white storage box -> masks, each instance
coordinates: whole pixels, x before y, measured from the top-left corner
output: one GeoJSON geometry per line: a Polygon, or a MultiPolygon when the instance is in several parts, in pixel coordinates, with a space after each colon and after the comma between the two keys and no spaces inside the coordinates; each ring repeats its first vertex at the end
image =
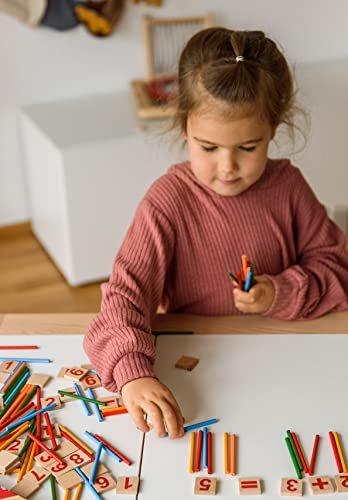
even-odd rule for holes
{"type": "Polygon", "coordinates": [[[184,154],[169,148],[167,138],[149,131],[141,131],[132,104],[131,96],[125,93],[93,96],[50,103],[43,103],[27,106],[21,110],[21,126],[32,225],[35,234],[71,285],[77,285],[105,278],[110,274],[113,259],[122,241],[139,201],[151,183],[168,169],[170,164],[183,159],[184,154]]]}

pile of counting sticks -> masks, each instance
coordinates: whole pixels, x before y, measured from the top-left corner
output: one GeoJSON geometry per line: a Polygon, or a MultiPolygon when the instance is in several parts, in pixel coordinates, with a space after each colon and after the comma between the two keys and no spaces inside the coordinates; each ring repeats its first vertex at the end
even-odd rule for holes
{"type": "Polygon", "coordinates": [[[186,433],[192,430],[190,437],[189,463],[188,470],[191,473],[197,472],[201,470],[207,470],[208,474],[213,474],[213,468],[212,458],[213,454],[213,435],[209,430],[207,426],[212,425],[218,422],[218,419],[214,418],[209,420],[185,426],[184,427],[184,432],[186,433]],[[196,433],[194,429],[204,428],[196,433]]]}
{"type": "MultiPolygon", "coordinates": [[[[0,498],[25,499],[34,494],[46,480],[50,482],[52,500],[57,499],[57,484],[65,490],[64,499],[79,500],[83,487],[86,487],[94,498],[101,498],[100,494],[115,488],[117,493],[137,493],[139,484],[138,477],[126,476],[118,477],[116,481],[101,460],[104,453],[110,456],[118,463],[123,462],[129,466],[133,463],[112,444],[99,434],[86,431],[86,435],[93,443],[93,448],[89,446],[64,425],[52,420],[52,411],[62,408],[65,403],[78,400],[87,414],[93,414],[91,406],[99,422],[113,415],[127,412],[120,404],[120,398],[108,397],[97,399],[94,389],[101,386],[100,379],[88,365],[64,368],[57,375],[74,381],[74,388],[59,390],[57,395],[43,396],[43,388],[51,377],[35,373],[31,374],[28,363],[38,362],[38,358],[1,358],[0,371],[0,474],[17,475],[16,484],[11,490],[0,489],[0,498]],[[84,389],[88,392],[85,396],[84,389]]],[[[45,363],[50,360],[40,360],[45,363]]]]}
{"type": "Polygon", "coordinates": [[[255,281],[254,277],[255,273],[255,264],[250,262],[246,255],[242,254],[241,261],[242,265],[240,270],[234,274],[231,272],[227,272],[232,281],[238,286],[240,290],[244,291],[249,292],[255,281]]]}

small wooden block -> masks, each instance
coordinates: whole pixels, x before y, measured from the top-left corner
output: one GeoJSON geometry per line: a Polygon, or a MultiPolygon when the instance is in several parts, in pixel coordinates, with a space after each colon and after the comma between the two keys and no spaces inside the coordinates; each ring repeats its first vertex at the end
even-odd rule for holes
{"type": "Polygon", "coordinates": [[[65,374],[68,369],[67,367],[62,367],[59,371],[57,375],[58,378],[63,378],[65,374]]]}
{"type": "Polygon", "coordinates": [[[195,479],[194,492],[195,495],[216,495],[217,479],[212,477],[196,477],[195,479]]]}
{"type": "Polygon", "coordinates": [[[117,397],[110,396],[112,397],[98,397],[98,400],[106,403],[106,406],[103,406],[103,408],[107,408],[105,407],[112,408],[118,408],[119,406],[119,402],[117,397]]]}
{"type": "Polygon", "coordinates": [[[89,388],[93,389],[98,388],[102,386],[101,381],[98,375],[89,373],[84,377],[81,380],[81,385],[83,389],[87,389],[89,388]]]}
{"type": "Polygon", "coordinates": [[[336,485],[337,492],[348,492],[348,474],[342,474],[334,476],[334,480],[336,485]]]}
{"type": "Polygon", "coordinates": [[[26,475],[12,488],[12,492],[13,492],[20,496],[25,498],[26,499],[30,497],[33,493],[39,489],[40,485],[38,482],[33,481],[31,477],[30,477],[26,475]]]}
{"type": "Polygon", "coordinates": [[[46,470],[38,465],[35,465],[30,471],[25,474],[24,478],[29,477],[33,482],[38,484],[39,485],[42,483],[49,477],[50,473],[46,470]]]}
{"type": "Polygon", "coordinates": [[[92,364],[82,364],[81,367],[87,369],[89,371],[93,370],[94,368],[92,364]]]}
{"type": "Polygon", "coordinates": [[[8,377],[8,373],[6,372],[0,372],[0,384],[3,384],[8,377]]]}
{"type": "Polygon", "coordinates": [[[106,473],[97,476],[93,484],[98,493],[101,493],[106,492],[112,489],[116,488],[116,482],[115,480],[110,473],[106,473]]]}
{"type": "Polygon", "coordinates": [[[57,481],[60,486],[64,489],[69,489],[73,488],[84,481],[82,479],[75,470],[70,470],[70,471],[63,474],[57,477],[57,481]]]}
{"type": "Polygon", "coordinates": [[[50,466],[57,463],[57,461],[52,457],[45,451],[35,456],[34,459],[40,466],[46,469],[49,469],[50,466]]]}
{"type": "MultiPolygon", "coordinates": [[[[81,468],[82,471],[89,479],[92,472],[93,466],[94,468],[94,463],[90,463],[86,465],[85,465],[82,467],[81,468]]],[[[104,474],[109,472],[109,469],[101,462],[99,462],[96,476],[98,477],[99,475],[104,474]]]]}
{"type": "Polygon", "coordinates": [[[65,457],[64,456],[64,460],[74,468],[83,466],[84,465],[91,462],[91,458],[81,450],[75,450],[74,452],[65,457]]]}
{"type": "Polygon", "coordinates": [[[39,386],[42,388],[47,384],[51,377],[49,375],[34,373],[32,373],[27,382],[27,384],[31,384],[34,385],[39,386]]]}
{"type": "Polygon", "coordinates": [[[239,486],[239,494],[242,495],[260,495],[261,493],[261,481],[259,478],[251,477],[248,477],[244,478],[238,478],[239,486]]]}
{"type": "Polygon", "coordinates": [[[6,450],[4,450],[0,452],[0,472],[1,474],[5,474],[7,470],[15,466],[18,461],[19,460],[17,455],[6,450]]]}
{"type": "Polygon", "coordinates": [[[191,371],[195,368],[199,361],[199,359],[197,358],[187,356],[183,356],[179,358],[175,364],[175,367],[181,369],[188,370],[186,371],[191,371]]]}
{"type": "Polygon", "coordinates": [[[314,477],[310,477],[308,478],[311,488],[313,495],[324,494],[333,493],[334,491],[334,487],[332,483],[331,478],[326,476],[318,476],[314,477]]]}
{"type": "MultiPolygon", "coordinates": [[[[6,449],[6,451],[7,451],[18,456],[24,444],[25,438],[21,438],[19,437],[13,441],[6,449]]],[[[0,498],[1,500],[1,495],[0,498]]]]}
{"type": "MultiPolygon", "coordinates": [[[[76,398],[72,398],[66,395],[60,394],[57,396],[59,397],[61,402],[64,403],[70,402],[71,401],[75,401],[76,403],[76,398]]],[[[71,393],[76,394],[75,388],[68,387],[70,388],[64,388],[64,391],[71,393]]]]}
{"type": "Polygon", "coordinates": [[[123,476],[121,476],[117,478],[116,485],[116,494],[124,494],[137,493],[138,489],[139,482],[139,478],[135,476],[129,477],[123,476]]]}
{"type": "Polygon", "coordinates": [[[64,374],[64,378],[69,380],[80,381],[88,372],[88,370],[81,367],[75,367],[69,367],[64,374]]]}
{"type": "Polygon", "coordinates": [[[281,484],[280,495],[283,496],[303,496],[303,481],[299,479],[295,478],[282,478],[281,480],[281,484]]]}
{"type": "Polygon", "coordinates": [[[58,447],[56,451],[57,454],[62,458],[64,458],[74,452],[80,449],[74,444],[70,441],[64,438],[62,438],[58,447]]]}
{"type": "Polygon", "coordinates": [[[54,403],[56,404],[56,408],[55,409],[61,408],[62,407],[62,403],[60,398],[58,397],[60,396],[48,396],[50,397],[42,398],[41,399],[41,404],[42,408],[43,408],[50,405],[50,404],[54,403]]]}
{"type": "Polygon", "coordinates": [[[0,372],[4,372],[8,374],[12,373],[17,367],[19,364],[19,362],[17,361],[4,361],[6,362],[1,362],[0,367],[0,372]]]}

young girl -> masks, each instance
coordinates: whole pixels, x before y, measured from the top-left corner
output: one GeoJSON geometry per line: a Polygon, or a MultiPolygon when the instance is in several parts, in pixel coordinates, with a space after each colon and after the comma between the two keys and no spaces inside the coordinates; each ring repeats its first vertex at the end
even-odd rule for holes
{"type": "Polygon", "coordinates": [[[258,31],[234,31],[222,28],[209,28],[193,36],[184,49],[179,62],[177,110],[176,121],[187,142],[190,160],[173,166],[151,186],[141,202],[116,258],[109,283],[102,285],[101,311],[89,327],[84,342],[84,347],[106,388],[112,391],[121,391],[124,403],[138,428],[143,431],[150,430],[143,414],[148,414],[159,436],[179,437],[183,435],[183,418],[179,406],[170,390],[157,379],[154,372],[155,349],[150,327],[160,303],[167,312],[213,315],[255,314],[286,320],[317,318],[327,312],[348,310],[348,260],[344,235],[329,218],[299,170],[286,159],[268,159],[268,147],[280,123],[293,127],[294,101],[294,86],[287,62],[273,41],[258,31]],[[256,283],[248,293],[232,287],[226,271],[239,269],[241,254],[249,255],[257,266],[256,283]]]}

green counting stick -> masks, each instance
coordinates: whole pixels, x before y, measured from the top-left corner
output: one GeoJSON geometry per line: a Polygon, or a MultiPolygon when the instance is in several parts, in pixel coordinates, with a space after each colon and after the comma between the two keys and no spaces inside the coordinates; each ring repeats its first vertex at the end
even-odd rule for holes
{"type": "Polygon", "coordinates": [[[58,390],[58,393],[64,395],[68,396],[75,399],[81,400],[87,402],[96,404],[102,406],[107,406],[107,403],[91,398],[81,395],[62,390],[58,390]]]}
{"type": "Polygon", "coordinates": [[[286,437],[285,440],[290,456],[297,474],[298,479],[302,479],[302,473],[297,462],[297,460],[293,450],[291,439],[288,437],[286,437]]]}

